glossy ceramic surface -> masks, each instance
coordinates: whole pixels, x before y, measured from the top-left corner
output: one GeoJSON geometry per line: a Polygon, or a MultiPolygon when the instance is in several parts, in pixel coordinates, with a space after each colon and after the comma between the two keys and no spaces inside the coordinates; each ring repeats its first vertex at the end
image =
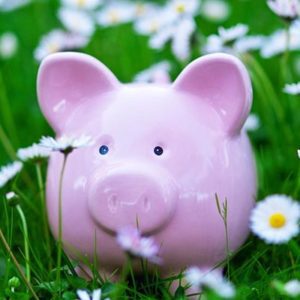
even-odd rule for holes
{"type": "MultiPolygon", "coordinates": [[[[114,233],[120,228],[127,225],[135,226],[137,219],[144,234],[151,234],[161,246],[160,256],[164,262],[159,268],[163,274],[179,271],[188,266],[212,267],[224,259],[226,242],[224,226],[216,208],[215,193],[221,200],[228,199],[228,229],[230,251],[236,250],[247,238],[249,213],[253,205],[256,193],[256,173],[250,143],[242,128],[250,110],[252,99],[251,83],[245,68],[239,60],[230,55],[216,54],[205,56],[191,63],[181,74],[173,84],[121,84],[105,66],[91,56],[75,53],[59,53],[47,57],[41,65],[38,77],[38,94],[41,108],[45,116],[58,135],[91,135],[97,143],[93,146],[76,150],[69,156],[63,186],[63,237],[65,250],[72,258],[82,261],[84,256],[93,262],[95,248],[100,270],[111,272],[122,266],[125,257],[115,240],[114,233]],[[102,145],[107,146],[102,155],[98,152],[102,145]]],[[[55,152],[51,157],[48,169],[47,190],[47,203],[49,219],[54,236],[58,235],[58,184],[63,155],[55,152]]]]}

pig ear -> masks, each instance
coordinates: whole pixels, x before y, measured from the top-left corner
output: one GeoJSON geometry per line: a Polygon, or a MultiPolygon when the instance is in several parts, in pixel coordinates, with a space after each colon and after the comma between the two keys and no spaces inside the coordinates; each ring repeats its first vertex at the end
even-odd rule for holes
{"type": "Polygon", "coordinates": [[[227,133],[233,135],[239,133],[250,111],[252,103],[252,91],[251,82],[247,71],[241,61],[233,56],[225,54],[211,54],[198,59],[190,64],[178,77],[173,86],[175,89],[193,94],[203,101],[207,101],[216,109],[224,123],[224,128],[227,133]]]}
{"type": "Polygon", "coordinates": [[[65,52],[50,55],[43,61],[39,69],[37,86],[39,102],[42,110],[45,116],[55,131],[60,132],[62,129],[69,115],[81,104],[106,92],[117,88],[120,84],[111,71],[106,68],[102,63],[90,56],[78,53],[65,52]]]}

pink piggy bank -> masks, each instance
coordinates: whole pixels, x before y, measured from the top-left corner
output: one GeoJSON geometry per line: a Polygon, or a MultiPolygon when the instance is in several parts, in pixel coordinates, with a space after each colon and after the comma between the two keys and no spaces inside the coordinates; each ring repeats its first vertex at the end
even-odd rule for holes
{"type": "MultiPolygon", "coordinates": [[[[215,197],[216,193],[221,201],[228,200],[228,236],[230,252],[236,250],[247,238],[249,215],[254,203],[256,192],[256,172],[250,143],[246,134],[242,128],[251,108],[252,98],[251,82],[244,66],[237,58],[224,54],[213,54],[199,58],[186,67],[173,84],[122,84],[102,63],[87,55],[75,53],[57,53],[46,58],[40,68],[38,78],[38,93],[41,109],[58,136],[65,135],[78,136],[85,135],[92,136],[95,141],[93,146],[76,150],[69,157],[64,176],[62,209],[64,249],[69,256],[79,262],[80,267],[88,272],[85,261],[94,262],[96,256],[100,274],[109,274],[122,266],[126,258],[116,241],[115,235],[118,230],[128,226],[136,226],[138,220],[139,228],[144,235],[151,235],[160,246],[160,254],[163,263],[159,267],[161,274],[166,276],[179,272],[190,265],[211,268],[226,258],[226,240],[224,224],[218,212],[215,197]]],[[[63,154],[53,152],[48,167],[47,192],[47,206],[50,225],[54,236],[58,237],[58,190],[63,154]]]]}

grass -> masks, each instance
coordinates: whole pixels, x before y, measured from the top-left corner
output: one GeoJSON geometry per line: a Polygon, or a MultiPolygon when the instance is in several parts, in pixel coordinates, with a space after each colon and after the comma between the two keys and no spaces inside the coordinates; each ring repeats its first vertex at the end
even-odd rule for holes
{"type": "MultiPolygon", "coordinates": [[[[28,242],[30,258],[31,283],[28,287],[22,277],[26,274],[26,265],[24,245],[24,219],[20,219],[20,211],[8,205],[4,198],[5,193],[11,190],[7,187],[0,191],[0,227],[7,242],[7,248],[0,246],[0,299],[28,299],[32,297],[31,288],[39,299],[59,298],[68,299],[76,299],[75,291],[80,288],[94,289],[102,286],[104,295],[121,299],[172,299],[168,286],[174,278],[163,279],[156,275],[144,275],[139,279],[125,266],[124,271],[126,276],[116,285],[96,275],[90,283],[76,276],[73,263],[63,256],[62,267],[59,274],[63,286],[60,291],[55,283],[57,274],[56,245],[51,236],[47,240],[45,233],[45,221],[43,200],[46,165],[42,164],[36,168],[28,166],[26,171],[13,187],[21,194],[20,205],[28,224],[28,242]],[[20,286],[12,292],[8,283],[15,275],[20,279],[20,286]]],[[[264,60],[257,54],[245,55],[241,57],[251,73],[254,90],[254,100],[253,111],[260,117],[262,125],[260,129],[250,134],[257,163],[259,188],[258,199],[274,193],[283,193],[299,199],[300,187],[300,175],[299,160],[296,154],[300,139],[300,99],[283,94],[282,88],[285,83],[299,81],[300,71],[295,68],[297,61],[299,69],[300,52],[295,52],[264,60]]],[[[21,43],[16,57],[6,61],[0,61],[0,166],[15,158],[15,152],[19,147],[30,145],[44,135],[52,133],[37,105],[35,81],[38,67],[38,63],[34,61],[33,52],[41,36],[54,28],[61,26],[55,16],[58,2],[41,0],[10,13],[0,13],[0,32],[11,31],[16,33],[21,43]]],[[[268,246],[251,235],[238,253],[228,263],[227,274],[238,289],[236,299],[284,299],[273,286],[274,280],[286,281],[292,278],[300,278],[300,253],[299,238],[292,240],[288,244],[279,246],[268,246]]],[[[169,48],[161,52],[152,51],[147,46],[147,38],[134,34],[131,25],[124,25],[114,28],[98,29],[90,44],[83,51],[96,57],[105,63],[117,76],[122,82],[130,82],[136,73],[163,59],[170,59],[174,64],[172,78],[176,76],[184,66],[175,60],[169,48]]],[[[240,22],[249,24],[251,34],[268,34],[277,28],[283,28],[284,24],[268,10],[265,1],[231,0],[232,14],[224,24],[213,24],[201,17],[197,18],[200,34],[206,36],[215,32],[219,25],[227,27],[240,22]]],[[[174,299],[184,299],[183,290],[179,288],[174,299]]],[[[219,299],[214,295],[210,295],[208,299],[219,299]]],[[[194,58],[199,54],[195,49],[194,58]]]]}

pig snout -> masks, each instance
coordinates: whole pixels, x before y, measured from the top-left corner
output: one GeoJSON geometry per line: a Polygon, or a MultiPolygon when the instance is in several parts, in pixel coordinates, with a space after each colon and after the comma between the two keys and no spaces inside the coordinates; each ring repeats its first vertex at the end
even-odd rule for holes
{"type": "Polygon", "coordinates": [[[145,171],[141,168],[124,167],[95,174],[92,180],[88,202],[89,211],[94,221],[104,229],[110,232],[115,232],[123,227],[132,226],[137,227],[144,233],[161,230],[171,219],[175,211],[177,198],[177,189],[173,180],[161,170],[154,172],[145,171]]]}

